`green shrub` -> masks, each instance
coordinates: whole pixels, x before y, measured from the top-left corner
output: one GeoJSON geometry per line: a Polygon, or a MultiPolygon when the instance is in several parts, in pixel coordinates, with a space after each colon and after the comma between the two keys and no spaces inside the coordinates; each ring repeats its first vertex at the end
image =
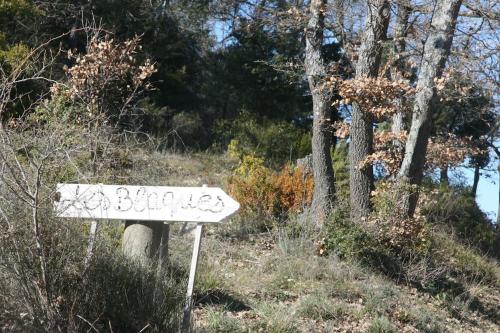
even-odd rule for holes
{"type": "MultiPolygon", "coordinates": [[[[9,331],[15,327],[22,331],[71,331],[85,331],[94,327],[100,331],[112,330],[118,332],[139,331],[148,325],[148,331],[159,332],[177,330],[184,298],[184,290],[187,277],[185,272],[173,266],[166,267],[159,273],[155,265],[147,266],[140,266],[127,260],[121,253],[119,245],[109,241],[118,237],[104,228],[98,233],[97,244],[88,268],[84,263],[86,255],[87,238],[86,229],[79,222],[57,219],[51,216],[51,209],[41,209],[40,234],[41,252],[36,252],[35,247],[36,242],[30,226],[31,211],[22,209],[23,205],[18,205],[17,212],[5,211],[10,217],[15,216],[17,220],[11,226],[16,233],[11,237],[0,237],[0,246],[0,327],[9,331]]],[[[2,226],[0,232],[5,233],[2,226]]]]}
{"type": "Polygon", "coordinates": [[[0,47],[0,64],[4,70],[6,69],[10,71],[16,68],[21,65],[23,60],[27,58],[30,52],[29,47],[23,44],[17,44],[4,51],[0,47]]]}
{"type": "MultiPolygon", "coordinates": [[[[70,250],[67,246],[51,250],[53,256],[47,257],[47,269],[50,283],[45,289],[51,297],[48,307],[40,307],[34,296],[26,303],[17,303],[17,299],[27,300],[26,294],[17,298],[6,299],[0,307],[0,311],[10,313],[27,313],[25,321],[20,323],[13,318],[6,318],[0,321],[1,326],[21,325],[29,330],[64,331],[80,331],[90,329],[89,322],[99,330],[106,330],[111,327],[115,331],[138,331],[148,326],[150,330],[158,332],[175,329],[178,325],[180,309],[183,299],[183,285],[179,280],[186,274],[164,269],[159,276],[153,267],[139,267],[127,262],[119,253],[105,251],[101,248],[97,251],[88,269],[84,271],[81,267],[83,254],[78,259],[74,253],[70,253],[71,257],[63,261],[53,257],[62,251],[68,256],[70,250]],[[37,309],[34,313],[29,309],[33,307],[37,309]]],[[[9,283],[8,288],[17,288],[21,287],[8,278],[9,283]]],[[[0,294],[5,295],[6,291],[3,287],[0,294]]]]}
{"type": "Polygon", "coordinates": [[[103,329],[111,325],[114,331],[139,331],[147,326],[153,331],[159,332],[175,330],[179,322],[181,310],[184,299],[184,290],[186,279],[186,273],[172,266],[159,273],[154,265],[150,266],[138,266],[127,261],[118,249],[109,251],[101,250],[92,261],[87,272],[87,279],[85,289],[81,294],[71,295],[76,303],[80,300],[77,308],[86,318],[98,325],[102,325],[103,329]]]}
{"type": "Polygon", "coordinates": [[[480,254],[472,247],[466,247],[457,240],[452,238],[449,234],[439,233],[434,233],[432,238],[433,242],[433,246],[434,260],[445,267],[448,274],[462,283],[466,282],[481,283],[496,286],[500,285],[500,268],[486,256],[480,254]]]}
{"type": "MultiPolygon", "coordinates": [[[[371,263],[377,269],[382,269],[384,272],[399,275],[401,266],[409,255],[425,256],[429,251],[430,242],[428,229],[424,218],[418,212],[413,218],[402,218],[403,214],[400,203],[400,190],[396,184],[379,182],[373,197],[374,211],[366,220],[355,223],[350,220],[349,206],[341,196],[337,202],[337,207],[332,213],[326,227],[324,243],[328,252],[332,252],[343,258],[359,260],[365,263],[371,263]]],[[[348,178],[345,182],[346,191],[348,194],[348,178]]],[[[342,180],[342,173],[337,173],[342,180]]]]}
{"type": "Polygon", "coordinates": [[[324,239],[324,245],[327,253],[333,253],[337,255],[341,258],[357,261],[375,270],[378,270],[389,276],[397,276],[401,275],[402,256],[400,251],[394,251],[378,238],[378,235],[371,229],[359,224],[352,223],[348,216],[349,212],[345,205],[341,206],[334,210],[327,224],[324,239]]]}
{"type": "Polygon", "coordinates": [[[349,209],[345,206],[338,206],[332,213],[326,227],[326,234],[325,241],[328,251],[337,255],[342,258],[353,259],[360,259],[366,256],[371,250],[369,250],[378,248],[377,240],[359,225],[351,222],[349,218],[349,209]]]}
{"type": "Polygon", "coordinates": [[[419,202],[412,217],[406,216],[406,211],[404,202],[404,198],[409,195],[413,195],[418,190],[415,186],[398,182],[386,181],[381,181],[377,183],[376,190],[372,193],[373,211],[367,222],[371,230],[376,236],[378,240],[389,248],[394,251],[407,251],[418,252],[423,254],[428,251],[429,243],[429,232],[425,215],[421,213],[421,203],[427,199],[426,193],[420,190],[419,202]]]}
{"type": "Polygon", "coordinates": [[[436,225],[450,229],[463,241],[479,249],[484,253],[500,259],[500,233],[478,206],[474,198],[469,192],[469,188],[453,187],[441,187],[435,201],[428,204],[424,209],[424,213],[428,218],[429,222],[436,225]]]}
{"type": "Polygon", "coordinates": [[[199,147],[203,146],[202,142],[205,137],[206,139],[205,130],[202,120],[199,114],[195,113],[181,112],[176,114],[172,117],[171,124],[172,130],[176,133],[172,136],[173,144],[173,148],[182,150],[187,147],[199,147]]]}
{"type": "Polygon", "coordinates": [[[240,156],[247,155],[255,155],[264,159],[268,165],[273,166],[281,165],[285,162],[294,160],[310,153],[311,145],[311,136],[309,132],[296,126],[291,123],[267,120],[259,121],[247,113],[242,113],[236,120],[221,120],[217,122],[214,130],[216,138],[219,138],[219,144],[225,147],[233,140],[237,140],[238,144],[238,152],[240,156]]]}
{"type": "MultiPolygon", "coordinates": [[[[424,225],[426,232],[424,241],[412,242],[411,236],[420,234],[411,232],[407,234],[405,229],[400,234],[398,230],[388,229],[379,223],[373,223],[358,224],[350,222],[348,206],[344,204],[337,207],[332,214],[326,227],[322,249],[346,259],[358,261],[399,281],[404,281],[434,293],[447,292],[454,292],[463,288],[468,283],[480,283],[495,287],[500,282],[500,269],[486,257],[479,254],[472,247],[461,244],[460,240],[442,232],[432,231],[428,225],[424,225]],[[397,244],[390,241],[398,240],[397,244]],[[403,237],[409,237],[408,241],[403,237]]],[[[387,227],[398,226],[397,221],[392,223],[390,218],[397,209],[393,194],[387,195],[383,193],[376,198],[374,215],[379,219],[384,219],[390,222],[387,227]]]]}
{"type": "MultiPolygon", "coordinates": [[[[165,130],[171,127],[169,123],[176,111],[166,106],[157,106],[151,98],[147,97],[138,101],[137,105],[137,109],[141,110],[141,129],[146,132],[152,134],[159,139],[168,140],[171,133],[172,132],[165,130]]],[[[168,142],[160,148],[165,148],[169,146],[168,142]]]]}

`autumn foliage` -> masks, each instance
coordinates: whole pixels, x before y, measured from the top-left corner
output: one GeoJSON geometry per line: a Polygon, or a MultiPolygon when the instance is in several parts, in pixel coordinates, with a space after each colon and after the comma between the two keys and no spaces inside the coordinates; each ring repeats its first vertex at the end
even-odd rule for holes
{"type": "MultiPolygon", "coordinates": [[[[431,170],[451,166],[458,166],[469,156],[480,156],[485,152],[479,147],[475,141],[470,138],[460,138],[455,135],[449,134],[448,136],[434,137],[428,139],[428,149],[425,166],[427,170],[431,170]]],[[[381,166],[386,175],[394,175],[398,171],[404,156],[404,148],[408,135],[407,131],[395,132],[378,130],[374,134],[374,153],[367,156],[359,167],[368,167],[368,165],[376,165],[381,166]]]]}
{"type": "MultiPolygon", "coordinates": [[[[337,77],[331,77],[327,84],[337,91],[340,97],[334,105],[349,105],[355,103],[359,105],[362,111],[370,113],[378,124],[390,121],[391,116],[399,112],[409,114],[411,110],[405,104],[417,91],[403,80],[393,81],[383,77],[371,78],[365,77],[347,80],[343,80],[337,77]]],[[[441,135],[429,138],[426,159],[426,169],[431,170],[437,168],[460,165],[468,157],[479,156],[485,154],[476,140],[471,137],[460,137],[451,133],[445,136],[441,135]]],[[[364,168],[374,165],[379,166],[382,173],[388,176],[393,175],[398,171],[404,156],[404,149],[408,135],[407,131],[394,132],[383,129],[374,130],[373,147],[373,153],[369,155],[360,163],[359,168],[364,168]]],[[[453,100],[461,101],[466,99],[472,88],[468,85],[456,79],[456,74],[446,72],[441,79],[435,80],[435,87],[439,94],[441,102],[453,100]],[[450,91],[454,93],[452,97],[450,91]]],[[[346,138],[350,135],[349,123],[337,121],[333,126],[337,137],[346,138]]]]}
{"type": "Polygon", "coordinates": [[[313,190],[313,180],[311,176],[304,174],[302,168],[288,165],[284,166],[280,171],[274,171],[264,166],[264,162],[261,158],[250,155],[245,155],[231,177],[227,180],[227,187],[230,195],[236,199],[240,204],[244,213],[256,213],[274,216],[289,212],[296,213],[301,212],[303,208],[311,203],[313,190]]]}
{"type": "Polygon", "coordinates": [[[68,58],[74,61],[75,65],[66,70],[68,77],[68,84],[55,84],[51,89],[53,96],[61,95],[71,100],[85,105],[87,113],[80,121],[85,122],[87,118],[104,118],[108,116],[120,117],[127,113],[141,92],[152,88],[147,81],[156,70],[155,65],[148,59],[142,62],[138,58],[138,54],[141,49],[139,37],[120,42],[109,39],[93,36],[89,42],[86,53],[80,55],[68,50],[68,58]]]}
{"type": "Polygon", "coordinates": [[[397,182],[386,181],[386,182],[378,182],[376,190],[372,192],[375,209],[369,219],[368,224],[375,232],[377,237],[381,243],[394,249],[410,248],[418,250],[422,250],[428,245],[429,233],[426,217],[422,212],[422,207],[428,205],[434,198],[435,192],[428,193],[420,191],[419,201],[414,215],[410,217],[406,216],[404,207],[402,207],[403,197],[407,192],[412,194],[418,190],[416,186],[405,184],[401,184],[397,182]]]}
{"type": "Polygon", "coordinates": [[[338,105],[343,104],[345,105],[353,103],[357,103],[364,112],[369,112],[378,119],[402,111],[394,101],[398,98],[412,96],[416,91],[403,81],[399,81],[395,82],[385,78],[370,78],[366,77],[348,80],[343,80],[336,77],[332,77],[329,82],[338,92],[341,98],[334,103],[338,105]]]}

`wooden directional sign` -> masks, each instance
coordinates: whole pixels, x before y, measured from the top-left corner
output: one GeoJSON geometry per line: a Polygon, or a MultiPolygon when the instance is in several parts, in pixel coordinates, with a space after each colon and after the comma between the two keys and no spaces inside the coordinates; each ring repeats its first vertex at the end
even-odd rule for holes
{"type": "Polygon", "coordinates": [[[135,186],[75,184],[57,184],[55,199],[56,212],[58,216],[89,219],[109,219],[132,220],[203,222],[220,222],[239,209],[239,203],[232,199],[221,188],[199,187],[135,186]]]}

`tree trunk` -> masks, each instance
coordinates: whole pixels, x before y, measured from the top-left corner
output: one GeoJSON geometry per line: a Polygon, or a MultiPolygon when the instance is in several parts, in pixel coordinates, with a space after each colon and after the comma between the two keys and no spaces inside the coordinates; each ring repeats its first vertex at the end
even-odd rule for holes
{"type": "Polygon", "coordinates": [[[449,184],[448,171],[448,165],[446,165],[440,168],[440,182],[443,186],[445,184],[447,185],[449,184]]]}
{"type": "Polygon", "coordinates": [[[497,230],[500,230],[500,161],[497,166],[497,168],[499,179],[499,189],[498,196],[499,194],[498,203],[497,213],[496,226],[497,230]]]}
{"type": "MultiPolygon", "coordinates": [[[[422,174],[431,126],[432,112],[436,91],[434,85],[434,80],[440,77],[449,55],[452,42],[461,0],[438,0],[432,18],[429,35],[424,46],[423,57],[417,83],[417,89],[413,110],[412,123],[405,149],[405,155],[398,176],[399,181],[403,184],[412,185],[420,185],[422,178],[422,174]]],[[[402,208],[407,216],[413,216],[418,198],[418,192],[407,188],[404,192],[402,200],[402,208]]]]}
{"type": "MultiPolygon", "coordinates": [[[[360,163],[364,161],[373,151],[373,126],[371,114],[362,109],[355,103],[352,105],[352,118],[350,130],[351,139],[349,148],[350,164],[350,189],[351,217],[355,222],[359,222],[368,216],[371,211],[370,195],[373,188],[373,169],[371,165],[365,168],[359,168],[360,163]]],[[[382,42],[386,37],[390,14],[389,2],[386,0],[370,0],[368,4],[368,14],[366,24],[365,33],[363,37],[356,66],[356,78],[367,77],[377,77],[379,68],[382,48],[382,42]]]]}
{"type": "MultiPolygon", "coordinates": [[[[405,120],[404,113],[405,112],[399,111],[393,115],[392,118],[391,131],[394,133],[399,133],[405,130],[404,122],[405,120]]],[[[402,108],[403,104],[402,98],[398,98],[395,102],[399,110],[402,108]]]]}
{"type": "Polygon", "coordinates": [[[310,18],[307,26],[306,35],[305,67],[313,102],[313,123],[312,152],[314,183],[314,189],[312,207],[312,211],[315,221],[316,226],[320,228],[331,210],[333,204],[335,191],[334,182],[334,174],[330,151],[331,146],[332,126],[331,120],[332,116],[331,89],[325,85],[325,79],[327,74],[321,48],[323,43],[324,23],[324,13],[326,9],[326,0],[312,0],[310,6],[310,18]]]}
{"type": "MultiPolygon", "coordinates": [[[[133,260],[145,265],[153,262],[157,259],[161,249],[163,228],[163,223],[144,221],[126,221],[123,239],[122,249],[125,255],[133,260]]],[[[165,249],[163,249],[162,253],[165,253],[165,249]]]]}
{"type": "Polygon", "coordinates": [[[480,166],[479,164],[475,164],[474,169],[474,175],[472,188],[471,192],[474,198],[476,197],[477,193],[478,184],[480,179],[480,166]]]}
{"type": "MultiPolygon", "coordinates": [[[[410,3],[406,0],[400,0],[398,4],[396,24],[394,28],[393,60],[393,65],[390,69],[390,76],[392,81],[405,80],[404,75],[404,62],[401,56],[406,51],[406,43],[405,39],[407,35],[408,22],[410,14],[412,10],[410,3]]],[[[405,130],[404,121],[404,98],[400,97],[395,102],[399,111],[393,115],[391,130],[394,133],[398,133],[405,130]]],[[[400,141],[396,141],[395,145],[402,145],[400,141]]]]}

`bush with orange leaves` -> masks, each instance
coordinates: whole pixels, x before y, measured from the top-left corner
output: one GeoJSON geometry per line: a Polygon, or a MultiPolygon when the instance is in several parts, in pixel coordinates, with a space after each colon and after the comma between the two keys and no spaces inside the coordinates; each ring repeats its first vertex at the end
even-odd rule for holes
{"type": "Polygon", "coordinates": [[[252,213],[263,214],[269,216],[278,217],[290,212],[295,213],[301,212],[303,208],[311,203],[313,190],[313,180],[311,176],[306,176],[301,168],[287,165],[277,172],[270,169],[264,166],[264,160],[258,157],[251,155],[245,155],[231,177],[227,181],[227,187],[229,194],[239,202],[242,208],[243,213],[252,213]]]}
{"type": "Polygon", "coordinates": [[[279,200],[279,205],[281,210],[296,213],[298,213],[302,211],[305,205],[309,205],[312,201],[313,187],[313,178],[310,176],[305,176],[302,167],[294,167],[287,165],[279,172],[274,174],[273,179],[278,190],[279,200]]]}

